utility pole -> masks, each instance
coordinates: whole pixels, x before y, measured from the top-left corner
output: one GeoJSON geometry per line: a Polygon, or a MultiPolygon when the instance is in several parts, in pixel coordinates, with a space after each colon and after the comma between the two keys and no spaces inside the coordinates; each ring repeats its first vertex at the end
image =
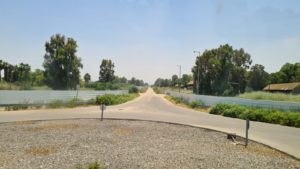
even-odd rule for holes
{"type": "Polygon", "coordinates": [[[177,65],[179,68],[179,75],[178,79],[179,77],[178,82],[179,91],[180,93],[181,81],[181,65],[177,65]]]}
{"type": "MultiPolygon", "coordinates": [[[[196,85],[196,94],[199,94],[199,84],[200,72],[198,68],[197,69],[197,79],[194,79],[194,83],[197,83],[193,85],[196,85]]],[[[197,50],[193,51],[193,53],[198,53],[198,57],[200,57],[201,54],[200,51],[195,51],[197,50]]]]}

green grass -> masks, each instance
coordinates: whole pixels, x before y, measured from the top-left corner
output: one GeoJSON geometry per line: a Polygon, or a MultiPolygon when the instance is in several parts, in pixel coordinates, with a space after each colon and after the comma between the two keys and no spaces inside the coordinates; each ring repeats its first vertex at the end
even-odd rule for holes
{"type": "Polygon", "coordinates": [[[117,95],[107,94],[100,96],[99,95],[96,99],[97,104],[114,105],[121,104],[129,101],[134,99],[135,98],[139,96],[139,94],[135,93],[130,93],[132,94],[117,95]]]}
{"type": "MultiPolygon", "coordinates": [[[[107,167],[101,163],[99,163],[96,161],[94,162],[92,162],[88,164],[87,169],[106,169],[107,167]]],[[[84,169],[84,166],[81,164],[77,164],[76,169],[84,169]]]]}
{"type": "Polygon", "coordinates": [[[258,92],[253,92],[249,93],[245,93],[237,96],[240,98],[250,99],[257,100],[264,100],[281,101],[296,102],[300,102],[300,94],[296,95],[292,95],[280,93],[276,93],[258,92]]]}
{"type": "Polygon", "coordinates": [[[15,84],[4,82],[6,81],[1,81],[0,84],[0,90],[19,90],[20,88],[20,87],[15,85],[15,84]]]}
{"type": "Polygon", "coordinates": [[[248,119],[254,121],[264,122],[268,123],[284,125],[285,126],[289,126],[296,127],[300,128],[300,113],[296,112],[283,112],[278,110],[264,109],[252,108],[244,106],[237,105],[221,104],[217,104],[210,109],[209,113],[211,114],[222,115],[228,117],[243,119],[248,119]]]}

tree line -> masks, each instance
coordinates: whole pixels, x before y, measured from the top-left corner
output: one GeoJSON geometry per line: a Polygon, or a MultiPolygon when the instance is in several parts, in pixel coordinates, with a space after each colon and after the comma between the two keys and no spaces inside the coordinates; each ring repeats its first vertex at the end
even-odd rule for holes
{"type": "Polygon", "coordinates": [[[4,80],[4,81],[13,83],[14,82],[22,82],[27,81],[29,80],[31,67],[27,64],[21,63],[17,65],[13,65],[9,63],[2,60],[0,60],[0,81],[4,80]],[[2,71],[3,69],[4,74],[3,78],[2,76],[2,71]]]}
{"type": "MultiPolygon", "coordinates": [[[[265,68],[263,65],[259,64],[252,65],[251,55],[249,53],[245,52],[243,48],[235,49],[226,43],[225,45],[221,45],[217,48],[209,50],[205,50],[201,55],[197,56],[195,63],[192,69],[193,89],[194,93],[199,94],[212,95],[232,96],[241,93],[262,90],[267,84],[276,83],[281,83],[300,82],[300,62],[292,64],[293,63],[285,63],[278,72],[272,73],[265,72],[265,68]]],[[[155,81],[155,86],[173,86],[184,79],[178,80],[178,76],[173,75],[171,79],[162,79],[160,78],[155,81]]],[[[184,86],[184,82],[181,82],[180,86],[184,86]]]]}
{"type": "Polygon", "coordinates": [[[173,87],[180,86],[185,87],[187,86],[190,81],[191,83],[192,77],[192,76],[193,75],[183,74],[181,78],[178,77],[178,75],[172,75],[172,77],[170,79],[166,78],[167,79],[160,78],[156,79],[154,83],[154,86],[159,87],[173,87]]]}
{"type": "MultiPolygon", "coordinates": [[[[77,50],[78,46],[76,41],[72,38],[68,37],[68,38],[61,34],[57,34],[50,37],[50,40],[45,43],[45,51],[43,66],[44,70],[38,69],[31,73],[30,65],[22,63],[14,66],[4,61],[0,60],[0,83],[2,79],[3,80],[9,83],[21,82],[25,82],[33,86],[40,86],[45,85],[53,89],[57,90],[70,90],[75,89],[79,84],[83,85],[87,85],[91,83],[91,77],[89,73],[86,73],[83,77],[84,83],[80,77],[80,71],[83,67],[81,60],[81,58],[77,56],[77,50]],[[2,70],[4,70],[4,77],[2,78],[2,70]]],[[[106,86],[108,82],[109,83],[126,83],[139,86],[145,85],[145,83],[141,80],[133,78],[130,80],[128,80],[124,77],[119,77],[114,75],[114,63],[109,59],[103,59],[100,65],[99,77],[99,81],[94,83],[102,83],[101,86],[106,86]]],[[[95,87],[95,85],[91,85],[89,86],[95,87]]],[[[103,88],[107,89],[106,87],[103,88]]]]}

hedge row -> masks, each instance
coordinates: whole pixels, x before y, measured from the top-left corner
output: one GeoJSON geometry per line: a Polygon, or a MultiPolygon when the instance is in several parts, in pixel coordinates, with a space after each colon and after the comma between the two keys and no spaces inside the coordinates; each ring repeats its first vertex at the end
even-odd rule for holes
{"type": "Polygon", "coordinates": [[[124,103],[133,99],[137,97],[138,96],[140,95],[138,94],[130,94],[120,95],[104,94],[106,95],[98,96],[96,99],[97,104],[113,105],[117,105],[118,104],[124,103]]]}
{"type": "Polygon", "coordinates": [[[244,119],[248,119],[254,121],[264,122],[268,123],[284,125],[287,126],[300,127],[300,113],[294,112],[282,112],[277,110],[265,109],[252,108],[244,106],[237,105],[221,104],[217,104],[211,108],[209,113],[213,114],[222,115],[228,117],[244,119]]]}

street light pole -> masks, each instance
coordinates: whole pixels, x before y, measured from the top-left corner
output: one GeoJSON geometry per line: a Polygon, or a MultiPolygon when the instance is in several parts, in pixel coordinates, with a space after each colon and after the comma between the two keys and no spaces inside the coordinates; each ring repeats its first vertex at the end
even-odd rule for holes
{"type": "Polygon", "coordinates": [[[178,84],[179,88],[179,92],[180,92],[181,82],[181,65],[177,65],[179,68],[179,83],[178,84]]]}

